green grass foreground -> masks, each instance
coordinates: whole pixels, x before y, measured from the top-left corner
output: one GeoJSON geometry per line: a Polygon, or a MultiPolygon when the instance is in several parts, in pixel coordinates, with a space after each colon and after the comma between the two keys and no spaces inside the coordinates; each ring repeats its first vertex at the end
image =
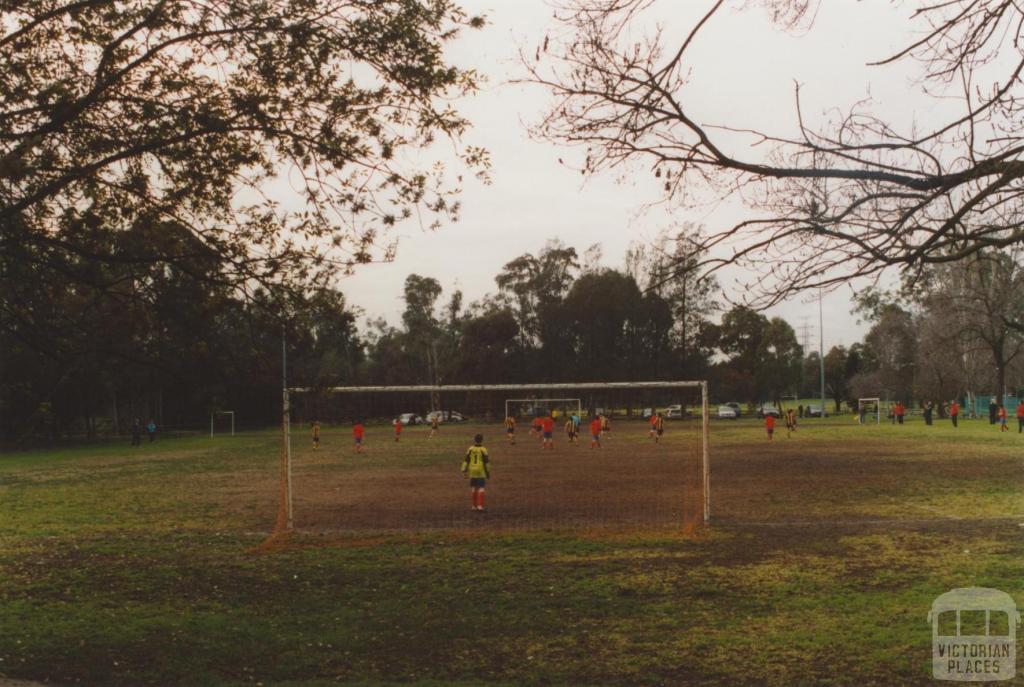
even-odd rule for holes
{"type": "Polygon", "coordinates": [[[933,597],[954,587],[991,585],[1023,601],[1024,437],[998,433],[985,422],[967,422],[956,432],[947,426],[861,427],[838,420],[805,422],[791,441],[782,434],[769,450],[759,422],[717,422],[713,428],[713,494],[721,494],[722,521],[695,540],[660,532],[444,530],[370,535],[300,534],[277,551],[255,552],[274,517],[278,438],[273,432],[160,442],[134,450],[123,445],[0,456],[0,675],[70,684],[247,685],[406,684],[429,685],[930,684],[931,633],[926,618],[933,597]],[[740,479],[749,461],[808,460],[825,472],[832,454],[843,455],[847,489],[819,488],[815,474],[794,474],[794,489],[764,493],[740,479]],[[749,501],[762,511],[743,511],[749,501]]]}

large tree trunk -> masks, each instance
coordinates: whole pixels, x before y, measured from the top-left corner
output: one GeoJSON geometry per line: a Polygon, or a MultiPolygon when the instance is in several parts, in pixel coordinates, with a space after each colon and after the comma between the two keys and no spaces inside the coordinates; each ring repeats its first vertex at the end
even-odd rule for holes
{"type": "Polygon", "coordinates": [[[997,358],[996,363],[996,390],[997,402],[1000,406],[1003,405],[1005,393],[1006,393],[1006,364],[1001,358],[997,358]]]}

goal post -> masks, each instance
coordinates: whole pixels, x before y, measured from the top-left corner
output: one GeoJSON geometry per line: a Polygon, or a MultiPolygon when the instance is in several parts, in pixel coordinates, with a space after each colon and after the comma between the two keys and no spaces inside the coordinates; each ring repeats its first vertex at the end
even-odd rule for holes
{"type": "Polygon", "coordinates": [[[215,433],[215,418],[218,416],[229,416],[230,420],[230,436],[235,436],[235,415],[234,411],[212,411],[210,414],[210,437],[213,438],[215,433]]]}
{"type": "MultiPolygon", "coordinates": [[[[338,425],[364,423],[375,439],[367,450],[368,455],[384,446],[375,437],[385,436],[389,461],[396,450],[406,451],[411,442],[422,441],[423,450],[457,434],[444,432],[428,446],[426,432],[414,427],[400,433],[391,425],[398,416],[417,416],[442,398],[446,399],[444,406],[467,416],[466,433],[481,431],[487,435],[492,456],[497,451],[509,451],[515,442],[506,442],[504,421],[516,403],[529,403],[550,410],[554,404],[581,414],[601,409],[635,422],[617,423],[615,436],[601,439],[610,442],[603,452],[589,453],[583,440],[572,449],[566,438],[559,446],[560,453],[532,451],[528,442],[506,456],[507,481],[494,484],[510,489],[512,467],[522,471],[527,458],[534,460],[538,480],[547,479],[534,488],[533,474],[518,473],[520,493],[536,498],[537,491],[557,502],[566,488],[573,490],[578,510],[599,501],[582,521],[562,513],[561,503],[522,515],[522,505],[518,522],[590,522],[627,525],[639,522],[690,530],[711,525],[709,420],[710,416],[708,381],[662,381],[512,384],[304,387],[283,388],[281,487],[276,532],[294,529],[309,503],[306,489],[318,486],[302,482],[302,513],[296,512],[291,434],[293,423],[304,428],[312,418],[327,422],[324,431],[344,436],[344,445],[352,447],[349,430],[338,425]],[[665,442],[655,443],[641,414],[633,410],[678,402],[699,412],[668,422],[665,442]],[[632,504],[652,490],[650,474],[658,474],[657,484],[669,473],[676,481],[658,491],[661,500],[642,507],[648,510],[624,513],[618,508],[623,502],[632,504]],[[588,470],[596,458],[607,468],[593,487],[588,486],[588,470]],[[297,398],[309,398],[308,418],[297,398]],[[560,465],[574,471],[570,478],[558,472],[560,465]],[[633,443],[639,438],[653,448],[633,443]],[[665,462],[673,453],[679,460],[665,462]],[[632,432],[637,437],[618,439],[632,432]]],[[[309,514],[314,527],[321,526],[324,511],[343,513],[335,502],[318,501],[316,516],[309,514]]],[[[353,452],[372,470],[387,469],[353,452]]],[[[436,468],[450,475],[451,465],[436,468]]],[[[353,511],[344,507],[345,518],[353,511]]],[[[425,459],[416,458],[419,467],[425,459]]]]}
{"type": "Polygon", "coordinates": [[[867,415],[873,413],[875,416],[876,424],[880,424],[881,403],[880,398],[858,398],[858,422],[863,424],[867,415]]]}
{"type": "Polygon", "coordinates": [[[517,403],[530,404],[530,411],[527,413],[534,416],[539,410],[544,409],[549,410],[558,409],[575,408],[576,417],[582,417],[582,398],[576,398],[517,398],[505,399],[505,417],[519,417],[519,413],[512,414],[517,403]]]}

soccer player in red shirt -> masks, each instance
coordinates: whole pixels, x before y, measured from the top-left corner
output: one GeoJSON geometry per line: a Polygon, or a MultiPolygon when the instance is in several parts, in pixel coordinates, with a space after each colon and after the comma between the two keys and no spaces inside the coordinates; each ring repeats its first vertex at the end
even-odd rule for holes
{"type": "Polygon", "coordinates": [[[364,427],[360,420],[356,420],[353,426],[353,434],[355,445],[355,449],[357,453],[362,453],[364,433],[365,432],[364,427]]]}
{"type": "Polygon", "coordinates": [[[540,437],[542,432],[542,422],[540,417],[535,417],[531,422],[531,427],[530,434],[531,438],[535,436],[540,437]]]}
{"type": "Polygon", "coordinates": [[[542,443],[542,448],[554,449],[553,434],[554,420],[550,413],[541,419],[541,427],[543,440],[542,443]]]}
{"type": "Polygon", "coordinates": [[[1017,404],[1016,410],[1016,416],[1018,420],[1018,433],[1024,433],[1024,399],[1017,404]]]}
{"type": "Polygon", "coordinates": [[[394,421],[395,438],[394,439],[395,442],[399,442],[402,430],[402,423],[400,418],[396,418],[394,421]]]}
{"type": "Polygon", "coordinates": [[[775,422],[775,417],[770,414],[765,415],[765,426],[769,441],[773,441],[774,428],[775,422]]]}
{"type": "Polygon", "coordinates": [[[1000,427],[1000,432],[1008,431],[1007,418],[1007,413],[1004,405],[1000,404],[998,408],[998,416],[1000,427]]]}
{"type": "Polygon", "coordinates": [[[592,420],[590,424],[590,428],[592,436],[591,449],[597,448],[601,448],[601,434],[603,426],[601,415],[596,415],[592,420]]]}
{"type": "Polygon", "coordinates": [[[958,418],[960,411],[960,407],[959,403],[955,400],[953,400],[950,405],[949,410],[951,420],[954,427],[958,427],[958,418]]]}

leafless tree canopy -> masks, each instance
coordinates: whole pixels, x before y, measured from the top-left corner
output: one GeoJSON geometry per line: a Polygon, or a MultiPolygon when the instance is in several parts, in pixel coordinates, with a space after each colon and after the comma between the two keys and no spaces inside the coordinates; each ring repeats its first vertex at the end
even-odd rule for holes
{"type": "Polygon", "coordinates": [[[953,94],[959,111],[930,130],[901,131],[862,105],[831,121],[813,125],[801,110],[799,86],[795,89],[796,136],[744,129],[731,122],[699,122],[686,87],[692,74],[707,67],[688,58],[697,37],[714,30],[724,12],[755,5],[767,8],[769,20],[788,26],[810,25],[818,9],[813,0],[706,1],[707,10],[686,35],[670,35],[651,20],[659,0],[570,0],[556,11],[565,29],[522,57],[533,81],[549,88],[557,98],[534,132],[544,139],[585,147],[584,173],[593,174],[631,162],[643,163],[663,186],[665,199],[684,205],[709,189],[717,199],[738,193],[753,211],[744,221],[712,231],[706,241],[709,258],[700,266],[708,271],[731,263],[750,269],[756,304],[768,305],[805,288],[836,285],[857,276],[874,276],[892,266],[913,274],[930,264],[960,260],[983,249],[1008,247],[1024,240],[1021,206],[1024,139],[1021,73],[1024,68],[1024,4],[1010,0],[965,0],[907,3],[911,43],[894,55],[881,55],[871,69],[885,69],[905,60],[920,65],[922,84],[947,107],[953,94]],[[751,147],[734,145],[741,138],[751,147]]]}

